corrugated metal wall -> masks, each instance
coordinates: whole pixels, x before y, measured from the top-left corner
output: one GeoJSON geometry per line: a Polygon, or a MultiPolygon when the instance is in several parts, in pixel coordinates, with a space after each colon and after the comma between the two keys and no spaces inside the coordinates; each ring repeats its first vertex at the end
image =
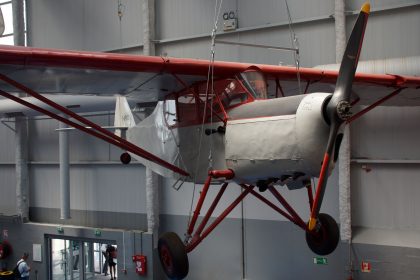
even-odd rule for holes
{"type": "MultiPolygon", "coordinates": [[[[29,41],[33,46],[41,47],[142,53],[142,26],[141,1],[123,0],[123,16],[120,22],[117,12],[117,1],[111,0],[67,1],[42,0],[28,2],[29,41]]],[[[71,167],[71,209],[87,211],[122,212],[137,214],[145,214],[144,169],[137,164],[128,167],[98,163],[118,159],[120,151],[108,145],[77,132],[71,132],[70,150],[71,161],[77,163],[71,167]]],[[[417,187],[419,163],[368,163],[369,172],[362,168],[363,163],[352,163],[353,226],[373,228],[419,230],[420,210],[416,201],[420,194],[417,187]]],[[[420,133],[415,122],[420,114],[417,109],[386,108],[379,109],[352,124],[352,158],[420,160],[420,133]]],[[[214,12],[214,1],[200,0],[156,0],[157,55],[200,58],[209,59],[210,43],[208,35],[211,31],[214,12]]],[[[369,20],[361,59],[374,59],[420,55],[420,38],[418,30],[420,23],[420,1],[398,0],[371,1],[373,11],[369,20]]],[[[239,30],[229,33],[220,33],[218,38],[240,42],[286,46],[291,46],[286,9],[283,1],[273,0],[255,1],[249,0],[224,0],[221,12],[234,11],[238,18],[239,30]]],[[[299,39],[301,65],[307,67],[335,62],[335,43],[333,14],[335,1],[326,0],[306,1],[289,1],[291,14],[295,22],[294,29],[299,39]]],[[[54,131],[58,126],[57,122],[49,120],[30,121],[30,146],[31,207],[40,209],[58,208],[58,134],[54,131]]],[[[14,133],[4,126],[0,126],[2,145],[0,149],[0,178],[2,193],[0,197],[0,213],[12,214],[15,206],[15,188],[14,167],[10,163],[14,162],[14,133]]],[[[233,46],[217,45],[215,59],[276,64],[294,64],[290,53],[233,46]]],[[[178,193],[170,188],[171,182],[166,181],[161,191],[161,212],[166,216],[188,216],[193,189],[187,184],[178,193]]],[[[251,221],[265,220],[273,226],[281,218],[251,198],[244,203],[245,218],[251,221]]],[[[338,218],[338,196],[337,179],[335,173],[329,183],[323,210],[338,218]]],[[[293,203],[297,203],[298,212],[307,217],[307,200],[305,194],[299,191],[285,193],[293,203]]],[[[250,226],[247,248],[259,248],[257,229],[250,226]]],[[[347,1],[347,10],[356,12],[364,1],[347,1]]],[[[100,124],[112,125],[112,115],[92,118],[100,124]]],[[[355,15],[347,15],[347,29],[351,30],[355,15]]],[[[228,190],[228,200],[238,194],[240,190],[233,188],[228,190]]],[[[135,227],[132,223],[131,216],[125,216],[123,224],[135,227]]],[[[265,259],[264,253],[276,259],[276,253],[261,252],[260,258],[265,259]]],[[[230,217],[241,218],[241,212],[237,208],[230,217]]],[[[340,254],[342,263],[346,254],[343,248],[340,254]]],[[[232,232],[218,232],[229,237],[232,232]]],[[[232,276],[241,268],[235,266],[232,276]]],[[[172,222],[162,226],[168,229],[172,222]]]]}

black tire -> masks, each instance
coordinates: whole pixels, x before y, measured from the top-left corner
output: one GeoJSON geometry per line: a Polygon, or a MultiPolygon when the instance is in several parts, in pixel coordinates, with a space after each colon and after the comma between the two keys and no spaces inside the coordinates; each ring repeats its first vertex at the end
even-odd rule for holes
{"type": "Polygon", "coordinates": [[[129,164],[131,161],[131,155],[129,153],[125,152],[121,154],[120,157],[120,161],[124,164],[129,164]]]}
{"type": "Polygon", "coordinates": [[[309,247],[315,254],[320,255],[327,255],[331,253],[335,250],[338,245],[339,239],[339,228],[335,220],[329,215],[324,213],[320,213],[319,216],[320,228],[315,232],[306,232],[306,241],[309,247]]]}
{"type": "Polygon", "coordinates": [[[163,269],[165,273],[170,279],[179,280],[184,278],[187,276],[189,269],[189,265],[187,253],[184,245],[182,241],[175,232],[167,232],[160,237],[158,241],[158,251],[161,264],[163,269]]]}

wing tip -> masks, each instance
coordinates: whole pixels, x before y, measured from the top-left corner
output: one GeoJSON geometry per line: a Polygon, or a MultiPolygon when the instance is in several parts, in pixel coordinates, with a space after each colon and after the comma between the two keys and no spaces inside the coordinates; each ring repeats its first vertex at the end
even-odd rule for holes
{"type": "Polygon", "coordinates": [[[368,2],[366,2],[362,5],[361,10],[361,11],[367,14],[371,13],[370,12],[370,3],[368,2]]]}

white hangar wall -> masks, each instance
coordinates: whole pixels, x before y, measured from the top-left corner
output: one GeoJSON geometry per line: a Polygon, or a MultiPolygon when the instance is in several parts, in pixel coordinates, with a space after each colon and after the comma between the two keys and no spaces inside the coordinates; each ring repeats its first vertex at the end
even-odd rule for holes
{"type": "MultiPolygon", "coordinates": [[[[353,227],[395,230],[420,230],[420,210],[415,202],[420,194],[417,187],[420,152],[418,146],[420,135],[415,121],[419,116],[418,108],[379,108],[352,124],[352,159],[369,158],[375,161],[365,163],[371,171],[362,168],[364,161],[352,162],[352,195],[353,227]]],[[[82,225],[146,228],[144,170],[140,165],[121,166],[117,164],[120,150],[78,132],[71,132],[71,204],[73,219],[82,225]]],[[[119,52],[141,54],[143,41],[141,1],[121,0],[125,10],[120,24],[117,12],[117,1],[111,0],[67,1],[41,0],[28,2],[28,40],[33,47],[40,47],[119,52]]],[[[303,234],[288,223],[278,223],[284,220],[254,199],[244,201],[246,273],[251,280],[263,275],[268,279],[291,279],[290,272],[299,279],[314,274],[333,279],[344,278],[344,268],[347,261],[347,248],[342,244],[330,259],[332,268],[321,271],[310,265],[312,255],[306,247],[303,234]],[[286,259],[284,264],[260,261],[286,259]],[[294,263],[303,263],[308,269],[298,269],[294,263]]],[[[211,30],[214,10],[214,1],[200,0],[156,0],[156,55],[162,55],[208,59],[210,47],[209,34],[211,30]]],[[[420,37],[418,32],[420,5],[419,1],[401,0],[371,1],[372,8],[361,59],[377,59],[420,55],[420,37]]],[[[50,120],[35,120],[30,122],[30,201],[33,218],[40,221],[53,222],[59,218],[58,144],[57,122],[50,120]]],[[[238,18],[239,30],[228,33],[221,32],[218,38],[238,42],[285,46],[290,46],[290,36],[284,2],[275,0],[253,1],[224,0],[221,13],[234,11],[238,18]]],[[[294,29],[299,39],[301,65],[309,67],[335,62],[334,20],[330,17],[334,11],[334,1],[326,0],[306,1],[289,1],[289,7],[295,24],[294,29]]],[[[227,269],[219,279],[227,279],[244,271],[241,267],[241,209],[237,208],[204,244],[202,249],[193,253],[191,279],[217,279],[210,271],[219,271],[218,264],[227,269]],[[229,268],[213,257],[223,249],[225,258],[232,261],[229,268]],[[203,278],[203,268],[208,274],[208,278],[203,278]]],[[[192,193],[192,185],[186,185],[178,193],[170,188],[172,182],[166,180],[161,189],[162,230],[173,230],[184,234],[192,193]]],[[[0,177],[3,193],[0,197],[0,213],[13,214],[15,209],[14,140],[13,133],[6,127],[0,126],[1,140],[0,177]]],[[[215,59],[259,63],[294,64],[290,53],[233,46],[217,45],[215,59]]],[[[337,176],[335,172],[329,182],[323,210],[338,218],[338,199],[337,176]]],[[[298,205],[298,211],[305,219],[308,214],[307,198],[302,191],[286,192],[285,196],[298,205]]],[[[112,115],[92,118],[102,125],[112,125],[112,115]]],[[[346,10],[357,11],[363,2],[358,0],[347,4],[346,10]]],[[[347,15],[347,30],[349,35],[356,15],[347,15]]],[[[227,191],[227,201],[239,194],[239,190],[233,187],[227,191]]],[[[387,254],[390,250],[380,247],[379,251],[387,254]]]]}
{"type": "Polygon", "coordinates": [[[40,0],[42,1],[27,1],[28,9],[28,28],[29,32],[28,41],[32,46],[41,47],[83,50],[104,51],[125,48],[138,45],[142,43],[142,28],[141,1],[131,0],[122,1],[125,8],[123,8],[124,16],[120,26],[117,10],[117,1],[107,0],[92,0],[86,1],[82,0],[68,1],[40,0]]]}

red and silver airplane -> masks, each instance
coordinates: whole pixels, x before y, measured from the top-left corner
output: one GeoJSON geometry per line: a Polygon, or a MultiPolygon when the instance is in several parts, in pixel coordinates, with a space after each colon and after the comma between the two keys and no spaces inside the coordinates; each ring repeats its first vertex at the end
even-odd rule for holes
{"type": "MultiPolygon", "coordinates": [[[[326,255],[334,251],[339,241],[339,228],[332,217],[320,211],[328,178],[338,157],[343,126],[389,99],[397,105],[414,105],[419,94],[420,78],[385,74],[355,74],[370,8],[368,4],[364,4],[352,32],[338,72],[307,68],[299,68],[300,79],[307,84],[304,94],[296,94],[296,68],[291,67],[159,57],[0,46],[0,95],[30,109],[49,116],[128,151],[120,159],[127,164],[132,156],[157,173],[178,180],[204,184],[184,241],[172,232],[163,234],[158,241],[158,250],[163,269],[170,279],[183,279],[188,273],[188,253],[195,249],[230,212],[248,195],[251,194],[305,231],[308,247],[317,254],[326,255]],[[90,95],[117,97],[115,126],[128,127],[124,138],[76,114],[83,106],[72,106],[72,100],[62,99],[64,103],[58,105],[59,95],[86,96],[91,103],[90,95]],[[291,189],[307,188],[309,200],[309,221],[303,220],[277,189],[284,185],[291,189]],[[230,182],[236,183],[243,191],[211,224],[206,225],[230,182]],[[136,125],[129,106],[129,99],[134,99],[137,103],[158,102],[153,113],[136,125]],[[217,182],[222,186],[200,224],[196,227],[209,187],[217,182]],[[267,189],[282,207],[271,202],[262,194],[267,189]],[[368,106],[354,115],[350,111],[354,104],[368,106]],[[319,178],[314,194],[311,185],[311,178],[319,178]],[[28,94],[29,98],[21,98],[14,94],[20,92],[28,94]],[[210,68],[214,76],[210,81],[207,77],[210,68]],[[334,93],[329,91],[335,85],[334,93]]],[[[3,116],[19,116],[24,111],[16,108],[6,113],[3,106],[3,116]]]]}

